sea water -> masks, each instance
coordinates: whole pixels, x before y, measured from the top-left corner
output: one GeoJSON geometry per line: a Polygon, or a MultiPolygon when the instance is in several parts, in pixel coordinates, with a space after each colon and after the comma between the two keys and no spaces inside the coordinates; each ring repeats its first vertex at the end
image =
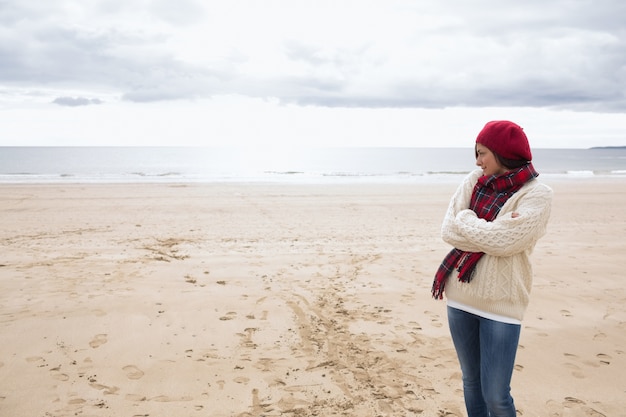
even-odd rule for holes
{"type": "MultiPolygon", "coordinates": [[[[83,183],[154,182],[298,182],[304,183],[357,182],[412,182],[457,181],[476,167],[473,148],[219,148],[197,147],[0,147],[0,183],[78,182],[83,183]]],[[[626,179],[626,148],[594,148],[590,149],[533,149],[533,163],[540,174],[549,177],[573,178],[606,176],[626,179]]]]}

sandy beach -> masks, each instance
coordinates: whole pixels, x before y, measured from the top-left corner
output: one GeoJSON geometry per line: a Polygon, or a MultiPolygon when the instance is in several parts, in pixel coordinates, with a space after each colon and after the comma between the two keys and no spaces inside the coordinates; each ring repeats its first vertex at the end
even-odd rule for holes
{"type": "MultiPolygon", "coordinates": [[[[349,416],[364,417],[389,416],[461,417],[465,415],[459,367],[447,328],[445,303],[429,297],[433,274],[449,247],[439,237],[440,222],[456,184],[354,184],[350,185],[220,184],[0,184],[0,417],[117,416],[137,417],[236,416],[349,416]]],[[[545,181],[556,191],[549,231],[534,252],[535,279],[531,302],[525,318],[512,386],[519,415],[526,417],[626,416],[626,291],[624,281],[626,178],[545,181]]]]}

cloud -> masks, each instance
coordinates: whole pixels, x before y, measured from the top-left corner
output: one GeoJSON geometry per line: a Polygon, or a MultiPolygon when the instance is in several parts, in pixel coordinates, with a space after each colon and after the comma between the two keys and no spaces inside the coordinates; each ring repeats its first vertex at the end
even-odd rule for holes
{"type": "MultiPolygon", "coordinates": [[[[407,3],[403,1],[334,2],[277,1],[262,7],[251,0],[227,2],[169,1],[64,2],[13,1],[0,2],[0,62],[0,86],[81,91],[80,96],[96,96],[98,91],[115,91],[121,100],[139,103],[206,98],[229,95],[276,99],[285,103],[331,107],[400,108],[429,108],[501,106],[555,108],[604,112],[626,111],[626,25],[622,18],[626,13],[626,3],[616,0],[598,3],[562,1],[549,2],[535,1],[506,5],[495,0],[481,0],[470,5],[464,1],[407,3]]],[[[58,97],[52,102],[62,105],[95,104],[80,98],[58,97]]]]}
{"type": "Polygon", "coordinates": [[[104,102],[99,99],[90,99],[82,97],[69,97],[58,97],[52,101],[54,103],[63,106],[73,107],[102,104],[104,102]]]}

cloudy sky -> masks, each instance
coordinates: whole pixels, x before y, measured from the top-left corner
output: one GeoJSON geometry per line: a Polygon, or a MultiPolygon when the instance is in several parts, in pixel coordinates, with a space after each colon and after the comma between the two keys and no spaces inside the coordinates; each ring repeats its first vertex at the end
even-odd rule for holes
{"type": "Polygon", "coordinates": [[[524,127],[534,147],[582,147],[626,144],[626,2],[619,0],[528,0],[523,2],[495,0],[59,0],[0,0],[0,145],[230,145],[253,146],[470,146],[485,122],[494,119],[511,119],[524,127]]]}

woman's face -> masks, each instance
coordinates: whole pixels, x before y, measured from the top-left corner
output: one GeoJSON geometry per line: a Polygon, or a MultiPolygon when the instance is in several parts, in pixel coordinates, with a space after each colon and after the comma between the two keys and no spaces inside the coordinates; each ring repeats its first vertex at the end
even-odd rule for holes
{"type": "Polygon", "coordinates": [[[495,175],[499,175],[504,173],[508,170],[500,164],[491,150],[481,144],[476,144],[476,165],[483,169],[483,175],[488,176],[495,175]]]}

